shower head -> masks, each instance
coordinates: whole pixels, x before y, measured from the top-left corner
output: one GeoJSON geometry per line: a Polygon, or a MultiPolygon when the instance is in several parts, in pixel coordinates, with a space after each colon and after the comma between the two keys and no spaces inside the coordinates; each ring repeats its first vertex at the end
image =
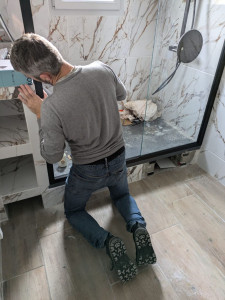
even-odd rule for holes
{"type": "Polygon", "coordinates": [[[197,30],[193,29],[183,34],[183,35],[180,39],[179,44],[178,42],[177,53],[178,61],[181,62],[185,63],[189,63],[196,59],[199,54],[201,51],[203,44],[203,39],[202,34],[197,30]]]}

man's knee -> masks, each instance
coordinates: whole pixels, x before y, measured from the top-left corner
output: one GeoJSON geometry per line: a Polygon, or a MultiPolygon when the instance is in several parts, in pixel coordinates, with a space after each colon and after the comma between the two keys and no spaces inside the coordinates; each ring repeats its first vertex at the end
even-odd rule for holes
{"type": "Polygon", "coordinates": [[[80,207],[73,207],[73,209],[67,209],[65,206],[65,215],[68,220],[72,219],[70,218],[72,217],[78,213],[81,212],[85,210],[83,206],[82,208],[80,207]]]}

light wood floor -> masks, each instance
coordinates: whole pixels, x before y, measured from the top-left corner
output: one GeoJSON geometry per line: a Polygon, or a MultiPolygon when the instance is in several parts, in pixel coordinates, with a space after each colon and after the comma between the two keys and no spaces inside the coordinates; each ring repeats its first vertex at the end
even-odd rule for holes
{"type": "MultiPolygon", "coordinates": [[[[30,199],[9,205],[10,220],[2,225],[4,236],[2,243],[3,262],[2,279],[1,285],[5,300],[66,300],[101,299],[129,300],[196,299],[225,300],[225,188],[194,165],[162,172],[149,177],[144,180],[130,184],[130,192],[135,198],[142,213],[146,220],[158,260],[156,265],[139,268],[139,272],[135,279],[125,284],[119,282],[113,271],[110,271],[110,261],[104,250],[93,249],[65,220],[62,205],[49,209],[43,209],[39,198],[30,199]]],[[[122,238],[126,244],[130,257],[135,258],[135,250],[131,234],[126,231],[124,221],[111,203],[108,193],[102,192],[92,197],[88,205],[89,212],[98,220],[99,224],[122,238]]]]}

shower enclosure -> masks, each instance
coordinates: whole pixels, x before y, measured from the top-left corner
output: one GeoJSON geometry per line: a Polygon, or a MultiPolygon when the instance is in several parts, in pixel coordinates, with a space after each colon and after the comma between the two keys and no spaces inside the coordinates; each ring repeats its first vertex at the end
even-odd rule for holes
{"type": "MultiPolygon", "coordinates": [[[[151,101],[157,105],[160,116],[153,121],[143,121],[139,123],[126,126],[123,126],[123,133],[126,146],[126,153],[127,165],[130,166],[145,162],[152,161],[160,158],[167,157],[187,151],[199,149],[202,143],[205,132],[221,78],[225,62],[225,46],[222,40],[214,45],[208,42],[211,32],[211,21],[207,7],[203,7],[202,1],[167,1],[159,0],[154,42],[151,61],[151,66],[149,73],[148,91],[146,95],[147,102],[146,111],[151,101]],[[173,72],[178,61],[177,54],[178,45],[181,37],[181,33],[194,28],[199,30],[203,37],[203,46],[197,58],[190,62],[186,63],[181,62],[172,80],[162,89],[158,92],[154,94],[157,89],[173,72]],[[187,15],[187,2],[189,2],[189,9],[193,14],[187,15]]],[[[64,182],[67,175],[72,164],[69,148],[67,144],[65,151],[65,157],[66,167],[61,167],[57,164],[52,165],[48,164],[49,179],[51,185],[59,184],[64,182]]]]}
{"type": "Polygon", "coordinates": [[[177,60],[177,55],[176,51],[170,51],[179,43],[180,37],[180,32],[184,25],[184,20],[187,8],[187,1],[159,1],[158,16],[155,34],[154,48],[151,65],[148,94],[147,99],[152,101],[157,104],[158,108],[161,113],[161,117],[151,122],[146,122],[133,128],[125,128],[124,132],[124,136],[127,146],[128,163],[133,164],[139,162],[172,155],[190,150],[199,149],[202,143],[220,80],[224,69],[225,61],[225,42],[221,39],[220,43],[214,44],[209,42],[211,33],[210,30],[214,30],[215,25],[207,10],[203,6],[201,1],[189,1],[190,10],[195,10],[195,18],[190,15],[187,19],[186,30],[191,29],[191,26],[198,28],[203,36],[203,47],[196,59],[189,63],[181,63],[172,80],[161,90],[157,94],[152,95],[159,86],[174,70],[177,60]]]}

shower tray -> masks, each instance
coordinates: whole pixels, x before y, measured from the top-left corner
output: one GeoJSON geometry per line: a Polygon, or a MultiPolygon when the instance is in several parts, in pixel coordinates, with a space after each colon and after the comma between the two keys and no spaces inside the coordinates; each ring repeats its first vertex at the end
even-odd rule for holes
{"type": "Polygon", "coordinates": [[[153,121],[142,123],[132,126],[123,126],[123,134],[125,142],[126,148],[126,159],[128,160],[132,158],[147,154],[157,152],[166,149],[172,148],[178,146],[189,144],[194,142],[194,139],[187,137],[183,131],[177,127],[167,122],[162,118],[159,118],[153,121]]]}

